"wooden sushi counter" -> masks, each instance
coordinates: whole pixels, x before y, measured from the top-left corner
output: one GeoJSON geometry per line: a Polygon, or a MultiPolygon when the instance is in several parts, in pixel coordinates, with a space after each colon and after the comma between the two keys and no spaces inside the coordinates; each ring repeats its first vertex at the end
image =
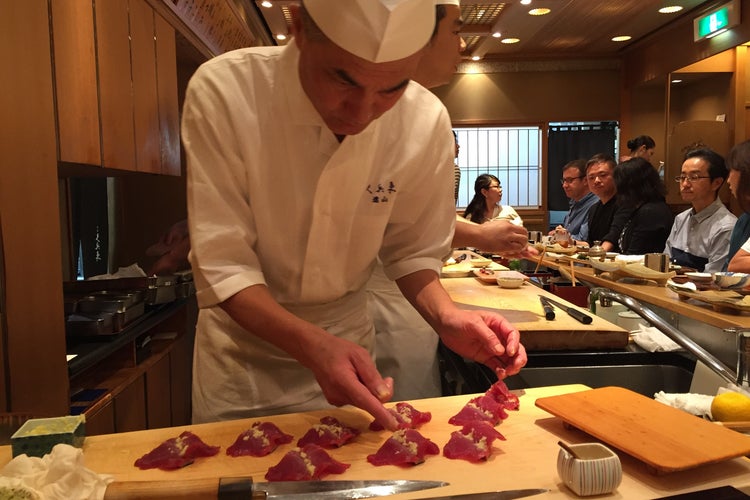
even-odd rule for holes
{"type": "MultiPolygon", "coordinates": [[[[591,436],[579,430],[566,428],[560,419],[534,405],[537,398],[577,393],[588,389],[584,386],[575,385],[528,389],[520,393],[520,411],[513,411],[497,428],[507,439],[493,442],[493,453],[486,462],[472,463],[462,460],[450,460],[441,455],[428,456],[422,464],[410,467],[383,466],[375,467],[366,461],[366,456],[375,452],[390,433],[386,431],[375,432],[366,430],[372,418],[360,410],[349,407],[320,411],[264,417],[295,437],[293,443],[283,445],[266,457],[230,457],[224,452],[238,435],[259,419],[251,419],[87,437],[83,446],[85,465],[96,472],[114,475],[115,482],[108,489],[107,499],[159,498],[177,498],[182,487],[192,480],[218,483],[218,478],[250,476],[256,481],[264,481],[264,475],[321,416],[330,415],[349,425],[362,429],[362,434],[349,444],[330,452],[332,457],[352,466],[342,474],[326,478],[345,480],[398,479],[447,481],[450,485],[441,488],[393,496],[394,500],[428,498],[445,495],[523,488],[544,488],[550,491],[531,498],[577,498],[559,479],[556,469],[559,440],[571,443],[596,441],[591,436]],[[208,444],[222,446],[219,455],[197,459],[193,464],[174,471],[140,470],[133,465],[134,461],[167,439],[175,437],[185,430],[190,430],[208,444]],[[134,482],[149,481],[148,496],[136,496],[134,482]]],[[[623,465],[623,480],[611,498],[654,498],[727,485],[750,491],[750,459],[740,457],[667,474],[654,474],[642,461],[615,449],[623,465]]],[[[457,428],[446,423],[472,396],[463,395],[412,401],[417,410],[432,412],[432,420],[421,427],[420,432],[442,448],[457,428]]],[[[10,446],[0,447],[0,466],[12,458],[10,446]]],[[[696,441],[695,446],[700,447],[701,435],[685,434],[684,439],[696,441]]],[[[178,498],[208,498],[200,494],[190,492],[178,498]]],[[[658,435],[644,438],[658,439],[658,435]]]]}

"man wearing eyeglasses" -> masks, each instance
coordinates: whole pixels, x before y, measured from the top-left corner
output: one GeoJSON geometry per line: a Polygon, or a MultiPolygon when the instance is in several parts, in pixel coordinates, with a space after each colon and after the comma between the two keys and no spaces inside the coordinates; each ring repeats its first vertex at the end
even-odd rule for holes
{"type": "Polygon", "coordinates": [[[586,160],[578,159],[569,162],[563,167],[561,183],[566,195],[569,199],[569,210],[564,219],[562,225],[551,231],[550,235],[564,228],[574,241],[586,241],[588,237],[588,213],[590,209],[598,200],[595,194],[590,191],[586,174],[586,160]]]}
{"type": "Polygon", "coordinates": [[[720,271],[728,253],[730,236],[737,219],[725,206],[718,196],[718,192],[728,175],[724,159],[714,151],[704,148],[691,151],[686,156],[681,169],[681,174],[674,179],[679,185],[682,199],[692,204],[691,208],[677,215],[666,243],[664,253],[670,256],[670,260],[679,265],[692,268],[702,272],[713,272],[720,271]]]}

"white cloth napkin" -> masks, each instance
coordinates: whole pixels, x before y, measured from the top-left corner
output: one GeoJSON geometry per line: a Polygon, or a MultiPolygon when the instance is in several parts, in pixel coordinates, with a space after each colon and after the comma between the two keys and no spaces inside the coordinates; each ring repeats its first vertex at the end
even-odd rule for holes
{"type": "Polygon", "coordinates": [[[714,396],[708,395],[689,393],[667,393],[660,391],[654,395],[654,399],[662,403],[687,412],[700,417],[708,416],[710,418],[711,414],[710,409],[714,396]]]}
{"type": "Polygon", "coordinates": [[[649,327],[641,323],[638,329],[631,332],[632,337],[636,344],[645,350],[650,352],[665,351],[673,351],[682,350],[681,346],[674,342],[670,338],[654,327],[649,327]]]}
{"type": "Polygon", "coordinates": [[[136,263],[126,267],[120,267],[115,273],[98,275],[88,278],[88,280],[95,280],[112,279],[123,278],[142,277],[146,277],[147,275],[140,266],[136,263]]]}
{"type": "Polygon", "coordinates": [[[112,476],[98,474],[85,467],[83,453],[81,449],[65,444],[56,444],[50,453],[41,458],[37,457],[29,457],[25,453],[14,458],[0,470],[0,492],[3,487],[10,488],[24,488],[42,500],[102,500],[108,484],[114,480],[112,476]]]}

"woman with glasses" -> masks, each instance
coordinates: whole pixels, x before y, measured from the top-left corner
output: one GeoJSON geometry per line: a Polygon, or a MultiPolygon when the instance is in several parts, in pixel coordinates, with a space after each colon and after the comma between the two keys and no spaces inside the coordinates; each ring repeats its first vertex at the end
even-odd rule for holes
{"type": "Polygon", "coordinates": [[[625,254],[642,255],[648,253],[661,253],[664,249],[667,238],[670,233],[673,221],[673,216],[671,210],[665,201],[666,189],[658,173],[651,164],[643,158],[638,157],[619,163],[614,170],[614,179],[617,191],[618,204],[633,211],[623,226],[618,241],[621,253],[625,254]]]}
{"type": "Polygon", "coordinates": [[[480,224],[493,220],[507,220],[519,226],[523,225],[523,221],[516,211],[510,206],[504,206],[500,205],[503,193],[501,184],[499,180],[496,176],[489,174],[480,174],[475,181],[474,188],[475,193],[472,199],[464,211],[464,217],[473,222],[480,224]]]}
{"type": "Polygon", "coordinates": [[[725,270],[733,272],[750,272],[750,141],[745,141],[731,148],[726,161],[729,172],[727,181],[732,194],[737,200],[743,212],[739,217],[732,231],[725,270]]]}

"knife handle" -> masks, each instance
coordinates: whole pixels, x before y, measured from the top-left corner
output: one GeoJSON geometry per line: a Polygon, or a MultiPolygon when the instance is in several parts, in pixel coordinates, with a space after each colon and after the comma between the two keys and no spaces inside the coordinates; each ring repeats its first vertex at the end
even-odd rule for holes
{"type": "Polygon", "coordinates": [[[542,305],[545,315],[545,319],[548,320],[554,320],[555,318],[555,313],[553,307],[546,301],[544,297],[540,296],[540,301],[542,305]]]}
{"type": "Polygon", "coordinates": [[[209,499],[230,500],[237,498],[257,500],[264,500],[267,494],[263,491],[252,491],[252,478],[206,478],[165,481],[161,480],[147,481],[116,481],[108,485],[105,492],[104,500],[152,500],[179,498],[183,500],[205,500],[209,499]]]}
{"type": "Polygon", "coordinates": [[[582,312],[572,308],[568,308],[567,313],[572,317],[584,324],[589,324],[593,322],[592,317],[582,312]]]}

